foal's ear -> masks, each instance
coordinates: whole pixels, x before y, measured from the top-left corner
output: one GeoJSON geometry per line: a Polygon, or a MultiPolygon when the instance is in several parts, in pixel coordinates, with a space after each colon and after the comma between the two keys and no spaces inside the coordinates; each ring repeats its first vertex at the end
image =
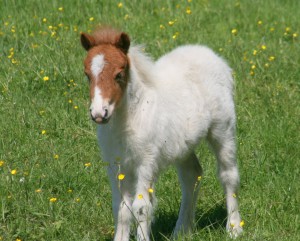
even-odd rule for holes
{"type": "Polygon", "coordinates": [[[130,43],[130,39],[128,35],[126,33],[122,32],[119,37],[119,38],[116,43],[117,44],[115,44],[117,48],[121,49],[125,54],[127,54],[129,49],[130,43]]]}
{"type": "Polygon", "coordinates": [[[93,36],[86,33],[81,33],[81,43],[84,48],[88,51],[90,49],[95,46],[96,43],[94,38],[93,36]]]}

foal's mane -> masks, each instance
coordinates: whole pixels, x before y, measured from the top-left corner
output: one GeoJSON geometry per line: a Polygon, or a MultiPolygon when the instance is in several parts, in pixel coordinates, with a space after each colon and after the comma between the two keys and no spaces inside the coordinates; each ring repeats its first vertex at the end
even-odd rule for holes
{"type": "Polygon", "coordinates": [[[106,44],[115,45],[118,41],[122,32],[116,29],[109,26],[101,26],[94,30],[94,31],[92,34],[95,40],[95,45],[106,44]]]}

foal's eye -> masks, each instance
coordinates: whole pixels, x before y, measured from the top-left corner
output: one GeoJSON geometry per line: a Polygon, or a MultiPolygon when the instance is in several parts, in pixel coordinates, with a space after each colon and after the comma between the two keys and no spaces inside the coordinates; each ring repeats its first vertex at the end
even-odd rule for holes
{"type": "Polygon", "coordinates": [[[123,74],[124,73],[120,72],[115,76],[115,80],[118,82],[123,82],[123,74]]]}

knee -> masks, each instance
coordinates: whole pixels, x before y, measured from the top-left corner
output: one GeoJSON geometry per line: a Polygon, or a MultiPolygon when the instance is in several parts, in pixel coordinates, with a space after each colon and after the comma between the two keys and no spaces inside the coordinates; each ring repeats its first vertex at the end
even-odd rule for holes
{"type": "Polygon", "coordinates": [[[140,198],[138,197],[133,203],[132,208],[133,214],[138,222],[143,222],[147,221],[147,222],[151,221],[153,212],[153,207],[151,202],[150,201],[140,197],[140,198]]]}

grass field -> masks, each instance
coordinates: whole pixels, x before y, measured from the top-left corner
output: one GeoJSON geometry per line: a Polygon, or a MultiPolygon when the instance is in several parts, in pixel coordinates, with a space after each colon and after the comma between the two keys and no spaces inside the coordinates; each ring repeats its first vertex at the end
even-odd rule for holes
{"type": "MultiPolygon", "coordinates": [[[[0,0],[0,121],[0,240],[10,241],[15,240],[111,240],[113,236],[113,226],[110,190],[103,162],[100,158],[95,132],[96,126],[90,120],[88,112],[89,103],[88,86],[84,78],[82,61],[86,53],[80,45],[79,36],[80,31],[90,31],[100,23],[108,23],[126,31],[135,43],[145,43],[146,51],[156,58],[180,44],[197,43],[209,46],[225,58],[233,69],[236,82],[236,106],[238,118],[238,159],[241,177],[240,204],[241,214],[245,223],[243,236],[237,240],[300,240],[300,211],[299,164],[300,150],[299,143],[300,95],[299,91],[300,77],[300,1],[296,0],[247,0],[202,0],[152,1],[66,0],[60,1],[0,0]]],[[[205,172],[197,208],[197,227],[194,233],[183,240],[229,240],[225,228],[226,218],[224,196],[215,175],[215,161],[205,145],[201,145],[197,152],[202,161],[205,172]]],[[[158,183],[156,190],[159,203],[153,227],[153,240],[168,240],[175,224],[180,203],[180,191],[175,171],[171,168],[163,174],[158,183]]]]}

